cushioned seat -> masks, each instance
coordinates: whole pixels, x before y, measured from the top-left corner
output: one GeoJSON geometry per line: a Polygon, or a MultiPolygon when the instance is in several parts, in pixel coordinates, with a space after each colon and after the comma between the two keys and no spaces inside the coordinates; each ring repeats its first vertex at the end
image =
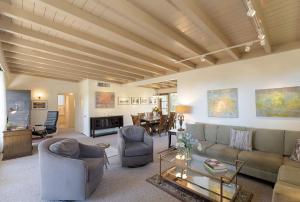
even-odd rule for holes
{"type": "Polygon", "coordinates": [[[300,169],[295,167],[290,166],[282,165],[279,170],[278,177],[278,181],[280,181],[292,184],[299,186],[300,186],[300,169]]]}
{"type": "Polygon", "coordinates": [[[291,184],[279,181],[280,182],[277,182],[274,188],[273,193],[272,202],[299,202],[300,200],[300,194],[299,189],[300,191],[300,186],[298,186],[291,184]]]}
{"type": "Polygon", "coordinates": [[[206,149],[206,153],[209,157],[218,159],[219,160],[223,161],[227,163],[234,164],[235,162],[236,159],[237,161],[238,153],[240,152],[239,150],[228,147],[228,145],[219,144],[215,144],[206,149]]]}
{"type": "Polygon", "coordinates": [[[138,142],[127,142],[125,148],[125,155],[126,157],[141,156],[152,154],[152,146],[144,143],[138,142]]]}
{"type": "Polygon", "coordinates": [[[104,163],[104,158],[82,158],[79,160],[81,160],[85,161],[87,166],[88,172],[88,181],[92,181],[94,179],[102,176],[103,174],[103,169],[100,169],[103,167],[104,163]]]}
{"type": "Polygon", "coordinates": [[[244,161],[245,161],[245,167],[249,167],[257,169],[264,171],[272,172],[273,173],[277,173],[282,163],[283,158],[282,157],[282,156],[278,154],[265,152],[255,151],[241,151],[238,156],[238,159],[244,161]]]}
{"type": "Polygon", "coordinates": [[[300,162],[294,161],[289,159],[289,157],[284,157],[284,163],[283,161],[284,165],[295,167],[300,169],[300,162]]]}

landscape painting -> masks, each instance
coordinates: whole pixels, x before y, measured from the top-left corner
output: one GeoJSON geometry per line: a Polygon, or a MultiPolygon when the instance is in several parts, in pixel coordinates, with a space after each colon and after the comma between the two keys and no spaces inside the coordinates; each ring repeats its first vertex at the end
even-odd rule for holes
{"type": "Polygon", "coordinates": [[[233,88],[231,89],[224,89],[212,90],[208,90],[208,116],[211,117],[232,118],[237,118],[238,116],[238,90],[237,88],[233,88]]]}
{"type": "Polygon", "coordinates": [[[256,90],[255,95],[256,93],[256,115],[259,117],[300,117],[300,86],[295,87],[276,88],[272,89],[262,89],[256,90]]]}
{"type": "Polygon", "coordinates": [[[96,92],[95,94],[96,108],[114,108],[115,106],[115,93],[113,92],[96,92]]]}

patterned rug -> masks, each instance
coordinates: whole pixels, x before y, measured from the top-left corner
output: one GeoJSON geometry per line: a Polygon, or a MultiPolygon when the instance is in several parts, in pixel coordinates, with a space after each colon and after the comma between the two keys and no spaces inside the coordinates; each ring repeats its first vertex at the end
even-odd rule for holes
{"type": "MultiPolygon", "coordinates": [[[[175,185],[166,181],[162,180],[161,184],[160,182],[159,184],[159,175],[157,174],[147,179],[146,181],[150,183],[164,191],[178,199],[184,202],[208,202],[210,201],[206,199],[193,193],[181,188],[181,187],[175,185]]],[[[253,194],[244,190],[241,190],[238,194],[235,200],[235,202],[251,202],[253,195],[253,194]]]]}

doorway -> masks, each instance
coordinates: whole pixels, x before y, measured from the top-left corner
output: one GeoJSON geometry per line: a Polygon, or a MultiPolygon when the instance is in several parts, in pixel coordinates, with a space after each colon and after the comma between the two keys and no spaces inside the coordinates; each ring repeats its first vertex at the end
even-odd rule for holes
{"type": "Polygon", "coordinates": [[[64,93],[62,94],[58,94],[57,100],[58,104],[59,117],[58,120],[58,128],[74,128],[75,126],[75,98],[73,93],[64,93]]]}

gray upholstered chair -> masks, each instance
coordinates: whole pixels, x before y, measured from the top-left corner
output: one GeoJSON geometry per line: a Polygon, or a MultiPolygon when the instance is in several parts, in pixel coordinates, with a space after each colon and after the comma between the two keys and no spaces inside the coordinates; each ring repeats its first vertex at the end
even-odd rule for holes
{"type": "Polygon", "coordinates": [[[53,144],[65,139],[67,138],[54,138],[52,139],[48,139],[40,143],[38,148],[39,150],[39,157],[41,176],[41,196],[43,200],[84,200],[90,196],[92,192],[96,189],[103,175],[104,155],[104,150],[99,147],[81,144],[82,143],[77,144],[78,151],[78,158],[74,158],[62,156],[50,151],[49,147],[53,144]]]}
{"type": "Polygon", "coordinates": [[[153,141],[152,137],[150,137],[144,128],[139,126],[127,126],[120,129],[118,135],[118,147],[122,164],[123,167],[132,167],[144,165],[150,162],[153,162],[153,141]]]}

